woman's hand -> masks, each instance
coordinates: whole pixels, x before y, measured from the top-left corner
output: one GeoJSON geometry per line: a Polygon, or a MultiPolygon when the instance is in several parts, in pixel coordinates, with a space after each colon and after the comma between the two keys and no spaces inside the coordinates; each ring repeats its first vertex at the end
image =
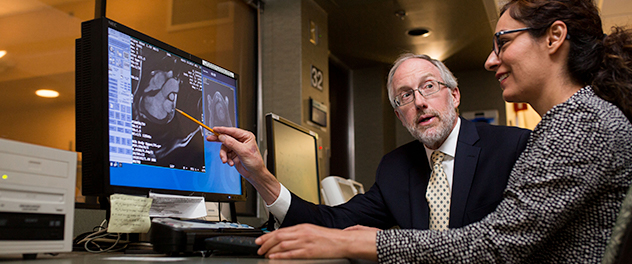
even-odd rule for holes
{"type": "Polygon", "coordinates": [[[322,227],[310,224],[299,225],[280,229],[259,237],[255,242],[261,246],[258,253],[272,259],[320,258],[356,258],[367,259],[377,261],[376,239],[377,229],[349,230],[342,230],[322,227]]]}

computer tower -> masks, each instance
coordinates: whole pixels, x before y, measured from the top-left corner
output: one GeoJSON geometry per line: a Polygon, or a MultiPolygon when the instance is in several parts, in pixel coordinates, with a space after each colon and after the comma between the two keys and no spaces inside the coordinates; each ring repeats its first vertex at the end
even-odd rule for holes
{"type": "Polygon", "coordinates": [[[72,243],[77,162],[78,153],[4,139],[0,139],[0,254],[27,254],[31,256],[38,253],[47,253],[68,252],[72,251],[72,243]]]}

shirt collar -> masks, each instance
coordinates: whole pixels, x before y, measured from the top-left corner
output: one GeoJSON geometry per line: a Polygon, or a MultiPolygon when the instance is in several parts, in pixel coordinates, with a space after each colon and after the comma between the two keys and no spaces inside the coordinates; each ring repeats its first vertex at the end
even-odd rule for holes
{"type": "MultiPolygon", "coordinates": [[[[438,149],[439,150],[448,156],[452,158],[456,157],[455,156],[457,143],[458,141],[458,136],[460,131],[461,121],[459,117],[457,117],[457,122],[455,126],[445,141],[438,149]]],[[[430,159],[431,156],[434,151],[435,150],[430,149],[424,145],[428,159],[430,159]]]]}

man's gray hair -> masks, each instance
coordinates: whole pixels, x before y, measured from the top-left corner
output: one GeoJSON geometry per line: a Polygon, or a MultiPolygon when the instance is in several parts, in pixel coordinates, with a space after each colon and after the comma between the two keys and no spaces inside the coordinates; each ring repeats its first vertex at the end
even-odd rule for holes
{"type": "Polygon", "coordinates": [[[453,89],[458,86],[457,80],[452,73],[442,62],[432,58],[427,55],[423,54],[404,53],[395,61],[388,75],[387,84],[387,89],[390,103],[395,109],[396,107],[394,100],[395,95],[391,93],[393,90],[392,88],[393,76],[395,72],[402,63],[407,60],[415,58],[427,60],[439,69],[441,77],[448,88],[453,89]]]}

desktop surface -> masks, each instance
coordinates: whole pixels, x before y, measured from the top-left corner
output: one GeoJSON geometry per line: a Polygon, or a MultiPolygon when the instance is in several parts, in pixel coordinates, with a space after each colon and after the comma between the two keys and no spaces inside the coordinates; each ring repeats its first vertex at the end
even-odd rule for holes
{"type": "MultiPolygon", "coordinates": [[[[64,253],[54,256],[42,254],[38,254],[36,260],[23,260],[21,255],[17,254],[4,255],[0,255],[0,263],[5,264],[16,264],[21,263],[26,264],[39,263],[62,264],[80,264],[89,263],[93,264],[128,263],[145,263],[149,264],[156,263],[176,263],[180,264],[197,263],[235,263],[244,264],[267,263],[279,263],[279,260],[273,260],[254,257],[213,256],[207,257],[198,256],[176,257],[169,257],[161,254],[157,255],[140,255],[117,253],[102,253],[98,254],[81,252],[74,252],[72,253],[64,253]]],[[[306,264],[317,263],[339,264],[362,263],[375,263],[368,261],[363,261],[344,259],[322,259],[306,260],[299,259],[295,260],[283,260],[282,263],[302,263],[306,264]]]]}

